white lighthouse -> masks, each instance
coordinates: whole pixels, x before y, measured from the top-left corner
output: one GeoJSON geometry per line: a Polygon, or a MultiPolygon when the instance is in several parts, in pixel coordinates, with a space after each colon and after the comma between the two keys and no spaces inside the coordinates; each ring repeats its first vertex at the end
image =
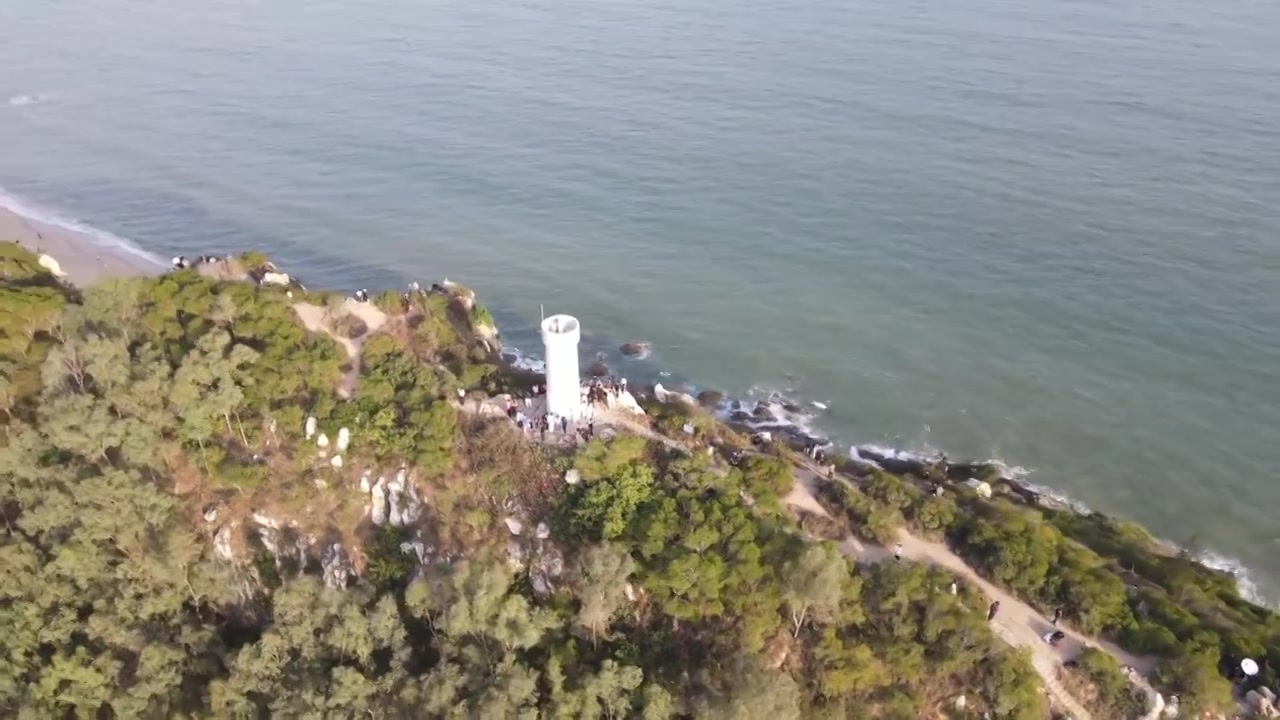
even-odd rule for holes
{"type": "Polygon", "coordinates": [[[583,415],[580,382],[578,347],[581,333],[579,321],[570,315],[559,314],[544,318],[541,324],[541,332],[545,350],[546,366],[546,411],[556,416],[577,419],[583,415]]]}

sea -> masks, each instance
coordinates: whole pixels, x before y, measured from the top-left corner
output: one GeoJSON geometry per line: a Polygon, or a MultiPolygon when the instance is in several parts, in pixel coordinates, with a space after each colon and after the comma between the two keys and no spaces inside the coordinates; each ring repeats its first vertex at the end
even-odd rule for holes
{"type": "Polygon", "coordinates": [[[1238,572],[1245,591],[1263,600],[1280,600],[1280,8],[1273,0],[903,0],[755,0],[305,0],[4,0],[0,15],[0,203],[160,258],[261,248],[310,285],[356,290],[451,279],[473,287],[498,319],[511,354],[536,360],[540,314],[573,313],[584,325],[584,366],[599,352],[617,375],[692,390],[716,389],[750,406],[764,400],[841,448],[862,444],[1004,462],[1032,482],[1093,509],[1133,519],[1212,564],[1238,572]],[[652,343],[643,358],[622,358],[617,347],[627,341],[652,343]]]}

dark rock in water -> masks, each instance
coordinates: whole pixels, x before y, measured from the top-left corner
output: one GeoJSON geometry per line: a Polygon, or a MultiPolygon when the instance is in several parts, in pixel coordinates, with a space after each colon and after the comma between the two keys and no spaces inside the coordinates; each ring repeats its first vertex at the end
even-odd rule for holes
{"type": "Polygon", "coordinates": [[[718,406],[724,399],[724,394],[718,391],[711,390],[707,390],[699,393],[697,397],[698,403],[702,406],[708,408],[713,408],[718,406]]]}
{"type": "Polygon", "coordinates": [[[953,480],[962,481],[973,478],[989,482],[998,478],[1001,472],[998,464],[987,462],[970,462],[968,463],[956,463],[948,464],[946,468],[946,476],[953,480]]]}
{"type": "Polygon", "coordinates": [[[783,408],[790,413],[800,413],[803,409],[798,405],[794,403],[788,402],[783,404],[783,408]]]}
{"type": "Polygon", "coordinates": [[[509,363],[515,363],[519,359],[517,355],[509,353],[503,353],[501,357],[504,362],[509,363]]]}
{"type": "Polygon", "coordinates": [[[928,474],[931,464],[922,460],[914,458],[904,458],[882,454],[871,449],[858,447],[858,456],[875,462],[886,471],[895,474],[907,474],[923,476],[928,474]]]}
{"type": "Polygon", "coordinates": [[[760,402],[755,407],[752,412],[753,416],[758,420],[767,421],[776,421],[777,417],[771,409],[766,403],[760,402]]]}
{"type": "Polygon", "coordinates": [[[632,357],[640,355],[648,352],[651,346],[647,343],[635,342],[627,342],[620,347],[620,351],[624,356],[632,357]]]}
{"type": "Polygon", "coordinates": [[[609,375],[610,371],[607,365],[603,361],[597,360],[590,367],[588,371],[592,377],[605,377],[609,375]]]}
{"type": "Polygon", "coordinates": [[[730,414],[729,421],[731,423],[743,424],[745,425],[757,420],[757,418],[748,412],[741,410],[735,410],[730,414]]]}

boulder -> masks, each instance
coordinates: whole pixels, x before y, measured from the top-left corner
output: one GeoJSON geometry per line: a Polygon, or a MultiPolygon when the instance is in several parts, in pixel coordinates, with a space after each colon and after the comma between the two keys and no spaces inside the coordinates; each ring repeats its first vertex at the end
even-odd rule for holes
{"type": "Polygon", "coordinates": [[[309,440],[315,435],[317,428],[317,419],[313,416],[309,416],[306,421],[304,430],[306,439],[309,440]]]}
{"type": "Polygon", "coordinates": [[[606,377],[610,374],[610,370],[606,364],[601,360],[597,360],[589,367],[588,372],[591,377],[606,377]]]}
{"type": "Polygon", "coordinates": [[[512,535],[518,536],[521,535],[523,527],[522,523],[514,517],[507,517],[504,521],[512,535]]]}
{"type": "Polygon", "coordinates": [[[620,346],[619,350],[624,355],[630,357],[634,357],[648,354],[651,350],[651,344],[643,342],[627,342],[620,346]]]}
{"type": "Polygon", "coordinates": [[[545,522],[540,522],[536,527],[535,535],[537,539],[544,540],[550,538],[550,530],[549,525],[545,522]]]}
{"type": "Polygon", "coordinates": [[[767,421],[771,422],[779,420],[776,415],[766,402],[758,402],[752,411],[753,418],[758,421],[767,421]]]}
{"type": "Polygon", "coordinates": [[[712,390],[704,390],[697,395],[697,400],[698,404],[705,408],[714,408],[719,406],[724,400],[724,394],[718,391],[712,390]]]}
{"type": "Polygon", "coordinates": [[[578,470],[573,468],[566,471],[564,478],[566,483],[570,485],[577,485],[581,480],[580,474],[578,470]]]}
{"type": "Polygon", "coordinates": [[[337,448],[338,452],[345,452],[350,445],[351,435],[349,428],[343,426],[339,431],[337,438],[337,448]]]}

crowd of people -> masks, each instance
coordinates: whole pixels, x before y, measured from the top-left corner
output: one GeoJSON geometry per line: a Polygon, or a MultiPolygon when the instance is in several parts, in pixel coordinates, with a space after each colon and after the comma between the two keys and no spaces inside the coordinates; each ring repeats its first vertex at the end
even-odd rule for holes
{"type": "Polygon", "coordinates": [[[609,406],[627,391],[627,380],[623,378],[616,381],[609,377],[590,381],[581,385],[582,413],[576,417],[562,416],[547,412],[545,402],[546,384],[535,385],[529,392],[508,395],[503,410],[522,432],[531,437],[536,436],[541,442],[547,442],[549,432],[576,441],[586,442],[596,437],[596,413],[599,406],[609,406]]]}

